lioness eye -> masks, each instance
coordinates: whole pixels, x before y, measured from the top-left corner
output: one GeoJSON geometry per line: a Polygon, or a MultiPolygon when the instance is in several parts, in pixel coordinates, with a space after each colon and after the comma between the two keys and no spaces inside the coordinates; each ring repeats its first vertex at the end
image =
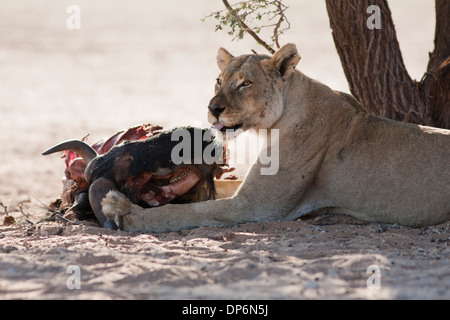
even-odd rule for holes
{"type": "Polygon", "coordinates": [[[240,88],[242,88],[250,86],[252,83],[251,81],[247,80],[243,82],[239,87],[240,88]]]}
{"type": "Polygon", "coordinates": [[[217,81],[217,85],[221,86],[222,82],[222,80],[220,79],[216,79],[217,81]]]}

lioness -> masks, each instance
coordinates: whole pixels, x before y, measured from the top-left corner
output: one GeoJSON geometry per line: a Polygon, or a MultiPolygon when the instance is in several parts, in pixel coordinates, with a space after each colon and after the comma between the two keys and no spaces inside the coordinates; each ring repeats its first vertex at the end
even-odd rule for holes
{"type": "Polygon", "coordinates": [[[324,84],[309,78],[295,69],[300,57],[294,44],[287,44],[271,57],[256,54],[233,57],[227,50],[220,48],[217,59],[221,74],[217,81],[216,92],[209,105],[208,120],[218,129],[225,130],[230,128],[255,129],[263,128],[279,130],[279,172],[274,175],[260,175],[261,164],[257,161],[252,166],[242,184],[233,197],[191,204],[175,205],[145,209],[131,203],[128,199],[118,192],[110,192],[102,201],[104,214],[117,223],[123,218],[124,230],[163,232],[203,226],[225,226],[248,222],[292,220],[314,212],[341,213],[371,222],[395,223],[406,226],[417,227],[442,223],[450,219],[450,131],[398,122],[368,114],[358,102],[350,95],[332,90],[324,84]]]}

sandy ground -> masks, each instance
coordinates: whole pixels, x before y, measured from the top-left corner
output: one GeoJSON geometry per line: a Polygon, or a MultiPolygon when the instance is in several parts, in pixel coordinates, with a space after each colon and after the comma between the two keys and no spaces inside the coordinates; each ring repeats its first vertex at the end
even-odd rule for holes
{"type": "MultiPolygon", "coordinates": [[[[45,206],[60,196],[63,162],[57,157],[41,157],[40,152],[57,142],[90,134],[89,141],[93,142],[120,129],[147,122],[168,127],[190,124],[206,126],[206,109],[218,71],[215,62],[216,51],[221,45],[236,54],[263,50],[250,39],[235,43],[224,33],[215,33],[213,22],[199,22],[203,16],[220,7],[220,1],[203,0],[170,2],[138,0],[131,3],[121,0],[96,1],[26,0],[3,0],[0,5],[0,146],[0,199],[16,222],[9,226],[0,226],[0,299],[212,299],[361,299],[450,299],[450,224],[418,229],[367,223],[341,216],[321,217],[305,221],[239,225],[232,228],[201,228],[166,234],[141,234],[107,231],[90,222],[72,226],[40,220],[47,214],[45,206]],[[75,3],[81,7],[81,30],[68,30],[66,7],[75,3]],[[374,265],[380,268],[381,290],[367,288],[368,267],[374,265]],[[81,288],[70,290],[67,285],[73,275],[67,272],[73,265],[79,267],[81,288]]],[[[299,67],[303,72],[339,90],[349,91],[332,40],[324,5],[320,0],[289,1],[292,29],[282,41],[296,43],[303,57],[299,67]]],[[[433,45],[434,17],[432,1],[418,0],[405,2],[397,0],[391,4],[406,64],[413,77],[420,78],[433,45]]],[[[4,208],[0,208],[0,225],[5,217],[4,208]]],[[[243,165],[238,173],[246,172],[243,165]]]]}

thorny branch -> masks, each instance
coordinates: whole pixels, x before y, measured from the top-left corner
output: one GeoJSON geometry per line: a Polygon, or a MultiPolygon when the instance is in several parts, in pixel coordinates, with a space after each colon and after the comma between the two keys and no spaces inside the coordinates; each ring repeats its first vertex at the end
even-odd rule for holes
{"type": "Polygon", "coordinates": [[[252,36],[255,40],[269,51],[269,52],[274,53],[274,51],[266,42],[259,38],[257,34],[245,24],[245,23],[239,16],[236,12],[236,11],[232,9],[227,0],[222,0],[225,6],[233,16],[239,23],[242,29],[244,30],[252,36]]]}
{"type": "Polygon", "coordinates": [[[289,8],[281,2],[283,0],[254,0],[240,1],[231,5],[228,0],[222,0],[225,9],[212,13],[201,20],[203,21],[207,18],[213,18],[217,20],[216,31],[221,30],[225,27],[230,28],[229,35],[233,36],[233,40],[243,38],[246,32],[251,36],[261,45],[272,54],[275,53],[274,46],[280,49],[279,37],[290,28],[290,24],[284,12],[289,8]],[[273,28],[272,43],[270,44],[265,41],[258,35],[261,30],[267,28],[273,28]],[[277,17],[276,23],[272,22],[277,17]]]}

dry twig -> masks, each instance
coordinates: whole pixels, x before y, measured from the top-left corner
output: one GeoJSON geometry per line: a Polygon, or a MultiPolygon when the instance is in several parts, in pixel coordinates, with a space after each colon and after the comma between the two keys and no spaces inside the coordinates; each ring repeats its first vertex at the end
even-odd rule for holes
{"type": "Polygon", "coordinates": [[[253,37],[256,41],[259,44],[272,54],[275,53],[274,47],[280,48],[280,43],[279,39],[280,35],[290,28],[290,24],[284,12],[289,8],[280,0],[254,0],[240,1],[230,4],[229,0],[222,0],[225,9],[214,12],[204,18],[213,18],[217,20],[216,31],[221,30],[225,27],[231,28],[228,34],[232,36],[233,40],[238,39],[242,39],[246,33],[253,37]],[[261,30],[266,28],[273,28],[272,43],[263,40],[259,34],[261,30]]]}

